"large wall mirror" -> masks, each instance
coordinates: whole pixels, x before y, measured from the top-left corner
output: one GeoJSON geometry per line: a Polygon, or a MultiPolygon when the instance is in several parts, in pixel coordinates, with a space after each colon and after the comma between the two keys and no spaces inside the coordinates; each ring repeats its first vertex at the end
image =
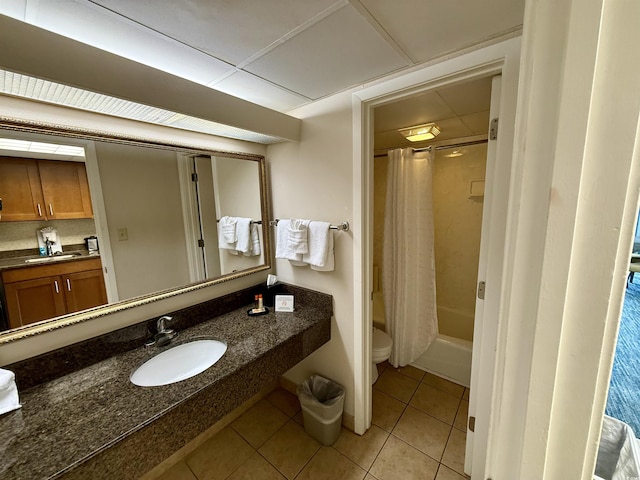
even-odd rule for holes
{"type": "Polygon", "coordinates": [[[266,177],[264,156],[234,152],[206,151],[185,145],[165,144],[88,131],[61,129],[4,120],[0,125],[0,137],[10,141],[0,144],[0,161],[10,165],[27,160],[43,168],[73,162],[84,163],[91,198],[92,212],[82,218],[59,218],[49,214],[49,204],[43,204],[44,216],[40,219],[16,219],[12,217],[9,194],[0,192],[4,207],[0,212],[0,273],[2,277],[2,327],[0,341],[9,334],[47,329],[47,325],[73,323],[79,318],[93,318],[116,310],[269,269],[270,247],[266,177]],[[26,272],[35,271],[34,275],[55,274],[35,267],[66,264],[95,257],[100,260],[105,290],[105,305],[79,311],[67,302],[67,311],[41,318],[28,317],[27,311],[35,304],[45,304],[44,298],[73,285],[63,274],[38,291],[16,290],[14,283],[27,280],[26,272]],[[64,254],[82,250],[84,255],[62,261],[41,260],[42,228],[52,227],[64,254]],[[63,146],[79,146],[83,152],[69,152],[59,155],[33,149],[29,151],[19,150],[16,140],[63,146]],[[17,301],[23,301],[24,321],[9,316],[17,301]],[[98,252],[89,252],[96,244],[85,240],[96,236],[98,252]],[[32,301],[23,300],[34,291],[38,296],[32,301]],[[17,276],[6,275],[8,271],[21,273],[17,276]]]}

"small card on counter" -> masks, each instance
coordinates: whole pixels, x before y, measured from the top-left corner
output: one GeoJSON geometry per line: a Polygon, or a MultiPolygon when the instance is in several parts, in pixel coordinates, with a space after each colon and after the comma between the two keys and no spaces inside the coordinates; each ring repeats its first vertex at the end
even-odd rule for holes
{"type": "Polygon", "coordinates": [[[286,312],[294,312],[294,295],[275,295],[275,311],[286,312]]]}

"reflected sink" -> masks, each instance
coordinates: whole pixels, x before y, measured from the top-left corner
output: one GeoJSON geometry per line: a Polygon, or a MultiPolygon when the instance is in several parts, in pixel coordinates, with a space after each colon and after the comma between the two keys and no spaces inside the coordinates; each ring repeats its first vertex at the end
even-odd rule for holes
{"type": "Polygon", "coordinates": [[[51,256],[42,257],[27,259],[26,258],[25,263],[42,263],[55,261],[67,259],[75,257],[80,255],[80,253],[70,253],[68,254],[63,254],[51,256]]]}
{"type": "Polygon", "coordinates": [[[140,386],[160,386],[178,382],[192,377],[204,371],[213,365],[223,356],[227,349],[227,345],[223,342],[210,339],[199,339],[171,347],[146,361],[131,374],[130,381],[134,384],[140,386]]]}

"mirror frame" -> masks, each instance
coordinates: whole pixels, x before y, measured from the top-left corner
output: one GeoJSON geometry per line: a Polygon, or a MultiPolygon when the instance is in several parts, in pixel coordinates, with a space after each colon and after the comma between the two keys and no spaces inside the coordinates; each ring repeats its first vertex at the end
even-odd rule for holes
{"type": "Polygon", "coordinates": [[[0,116],[0,131],[15,131],[24,133],[45,134],[84,140],[108,142],[132,146],[148,147],[178,152],[185,154],[220,156],[257,161],[259,169],[264,260],[263,265],[219,276],[211,279],[136,297],[118,302],[56,317],[13,329],[0,332],[0,346],[15,341],[80,323],[125,310],[212,286],[271,269],[271,245],[269,217],[269,200],[265,157],[257,154],[216,150],[210,150],[176,142],[167,143],[147,138],[123,135],[102,131],[0,116]]]}

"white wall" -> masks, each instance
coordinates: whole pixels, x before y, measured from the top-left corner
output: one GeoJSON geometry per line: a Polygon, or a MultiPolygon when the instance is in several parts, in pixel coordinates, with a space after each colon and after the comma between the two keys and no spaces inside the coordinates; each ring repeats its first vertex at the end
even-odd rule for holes
{"type": "MultiPolygon", "coordinates": [[[[352,220],[352,161],[351,94],[344,93],[290,113],[304,120],[299,144],[289,143],[269,146],[267,155],[272,195],[272,209],[274,218],[297,218],[321,220],[334,224],[352,220]]],[[[345,412],[354,414],[354,360],[353,356],[354,328],[360,328],[363,319],[353,317],[353,305],[354,285],[353,275],[352,232],[334,231],[336,268],[333,272],[317,272],[305,267],[292,267],[287,260],[275,260],[278,279],[333,295],[334,307],[331,341],[284,375],[298,384],[313,373],[318,373],[343,385],[346,389],[345,412]]]]}
{"type": "Polygon", "coordinates": [[[176,154],[172,151],[102,142],[95,142],[102,189],[119,298],[122,300],[190,283],[176,154]],[[127,240],[120,240],[119,232],[122,228],[127,230],[127,240]]]}

